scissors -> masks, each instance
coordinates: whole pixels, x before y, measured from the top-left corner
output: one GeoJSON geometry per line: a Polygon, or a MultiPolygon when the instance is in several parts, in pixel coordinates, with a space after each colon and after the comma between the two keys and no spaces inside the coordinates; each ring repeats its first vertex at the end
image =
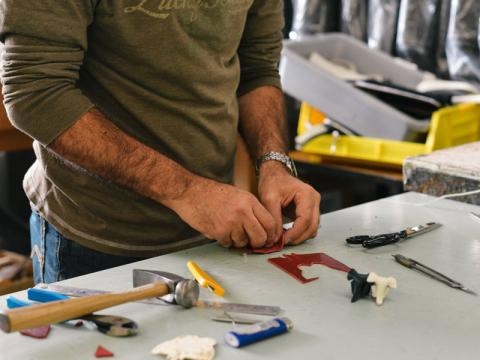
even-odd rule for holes
{"type": "Polygon", "coordinates": [[[376,235],[360,235],[348,237],[345,241],[349,244],[360,244],[366,248],[373,248],[386,245],[395,243],[403,239],[405,239],[420,235],[435,229],[441,226],[441,223],[432,222],[428,222],[428,223],[407,228],[398,232],[389,233],[376,235]]]}
{"type": "Polygon", "coordinates": [[[477,293],[467,288],[462,284],[433,269],[413,259],[404,256],[399,254],[395,254],[397,255],[392,255],[398,263],[408,268],[417,270],[436,280],[437,280],[453,288],[461,290],[465,292],[473,295],[477,295],[477,293]]]}

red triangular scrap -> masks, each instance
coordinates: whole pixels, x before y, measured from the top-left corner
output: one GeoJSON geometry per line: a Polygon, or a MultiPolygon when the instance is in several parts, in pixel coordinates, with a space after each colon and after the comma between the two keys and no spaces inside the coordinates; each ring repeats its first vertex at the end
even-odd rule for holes
{"type": "Polygon", "coordinates": [[[99,358],[104,357],[113,357],[114,355],[112,352],[101,346],[98,346],[95,353],[95,357],[99,358]]]}

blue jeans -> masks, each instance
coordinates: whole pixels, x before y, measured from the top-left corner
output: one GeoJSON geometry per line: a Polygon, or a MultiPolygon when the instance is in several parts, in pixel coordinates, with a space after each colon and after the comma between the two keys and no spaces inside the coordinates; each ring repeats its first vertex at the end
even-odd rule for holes
{"type": "Polygon", "coordinates": [[[50,283],[82,275],[141,260],[142,258],[119,256],[104,253],[84,247],[73,241],[68,239],[61,234],[50,224],[37,213],[33,210],[30,219],[30,231],[34,280],[35,284],[40,283],[50,283]]]}

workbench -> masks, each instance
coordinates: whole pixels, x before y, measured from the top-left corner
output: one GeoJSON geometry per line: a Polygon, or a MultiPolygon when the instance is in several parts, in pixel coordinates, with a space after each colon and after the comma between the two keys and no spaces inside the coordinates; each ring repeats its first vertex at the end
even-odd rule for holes
{"type": "MultiPolygon", "coordinates": [[[[480,141],[477,141],[457,146],[435,151],[431,153],[407,158],[404,162],[403,167],[403,177],[406,190],[424,193],[435,196],[447,196],[453,194],[457,194],[474,191],[480,189],[480,141]]],[[[465,196],[458,196],[455,200],[463,201],[480,206],[480,193],[465,196]]]]}
{"type": "MultiPolygon", "coordinates": [[[[164,359],[150,354],[151,349],[159,343],[181,335],[195,335],[214,338],[217,342],[215,359],[241,360],[264,359],[346,359],[365,360],[387,358],[391,360],[420,359],[476,359],[480,353],[478,338],[480,326],[480,296],[475,296],[450,287],[395,262],[391,255],[401,254],[419,261],[463,283],[472,290],[480,292],[480,222],[469,213],[480,212],[480,206],[445,199],[437,200],[429,195],[409,192],[325,214],[321,219],[321,228],[317,237],[299,246],[285,248],[282,252],[262,255],[244,255],[237,251],[211,244],[64,281],[64,285],[109,290],[123,290],[132,287],[132,269],[143,269],[169,271],[185,277],[191,277],[186,266],[187,260],[194,260],[226,289],[225,298],[220,298],[202,287],[199,298],[244,303],[281,306],[284,315],[292,320],[294,327],[290,332],[239,349],[228,347],[223,340],[223,335],[232,328],[231,324],[211,321],[209,310],[199,308],[185,309],[178,306],[130,303],[103,310],[98,313],[128,316],[139,324],[139,335],[126,338],[114,338],[83,328],[74,329],[56,324],[47,338],[40,340],[16,334],[0,333],[0,359],[5,360],[42,359],[93,359],[96,347],[100,344],[115,354],[114,359],[164,359]],[[346,273],[319,265],[302,268],[304,277],[319,276],[318,280],[303,284],[270,263],[266,259],[293,253],[302,254],[320,252],[325,253],[362,273],[374,272],[383,276],[394,276],[398,287],[391,290],[381,306],[377,306],[373,298],[363,298],[352,304],[350,285],[346,273]],[[441,227],[425,234],[390,245],[368,250],[346,245],[345,238],[353,235],[392,232],[431,221],[440,222],[441,227]]],[[[5,309],[5,296],[0,298],[0,308],[5,309]]],[[[25,298],[25,292],[18,292],[16,296],[25,298]]]]}

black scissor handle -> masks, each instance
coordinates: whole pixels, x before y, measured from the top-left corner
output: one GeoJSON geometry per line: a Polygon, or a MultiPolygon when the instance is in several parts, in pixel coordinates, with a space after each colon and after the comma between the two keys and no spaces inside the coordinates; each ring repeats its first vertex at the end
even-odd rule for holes
{"type": "Polygon", "coordinates": [[[360,244],[366,248],[373,248],[394,243],[395,243],[404,238],[405,238],[406,234],[404,230],[399,232],[391,233],[372,236],[368,235],[360,235],[348,237],[345,241],[349,244],[360,244]]]}
{"type": "Polygon", "coordinates": [[[362,243],[362,246],[366,248],[373,248],[386,245],[395,243],[402,239],[402,235],[401,231],[396,233],[384,234],[376,236],[372,236],[370,239],[366,240],[362,243]]]}
{"type": "Polygon", "coordinates": [[[372,236],[366,235],[359,235],[355,236],[352,236],[347,238],[346,241],[348,244],[362,244],[363,242],[372,238],[372,236]]]}

